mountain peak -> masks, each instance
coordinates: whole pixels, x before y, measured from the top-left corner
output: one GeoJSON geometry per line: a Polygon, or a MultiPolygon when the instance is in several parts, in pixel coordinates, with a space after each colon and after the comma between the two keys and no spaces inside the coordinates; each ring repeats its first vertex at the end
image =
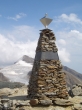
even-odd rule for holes
{"type": "Polygon", "coordinates": [[[24,55],[21,60],[26,62],[27,63],[33,63],[34,61],[34,59],[26,55],[24,55]]]}
{"type": "Polygon", "coordinates": [[[21,58],[14,63],[15,64],[19,63],[20,61],[24,61],[25,63],[29,63],[33,64],[34,60],[34,59],[26,55],[23,55],[21,58]]]}

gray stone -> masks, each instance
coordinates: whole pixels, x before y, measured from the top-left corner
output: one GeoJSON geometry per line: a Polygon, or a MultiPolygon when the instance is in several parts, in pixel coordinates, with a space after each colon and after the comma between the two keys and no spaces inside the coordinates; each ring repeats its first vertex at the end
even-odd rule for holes
{"type": "Polygon", "coordinates": [[[4,103],[9,101],[9,99],[1,99],[1,103],[4,103]]]}
{"type": "Polygon", "coordinates": [[[52,43],[56,42],[54,40],[50,40],[51,44],[52,43]]]}
{"type": "Polygon", "coordinates": [[[23,101],[22,102],[18,102],[17,101],[16,106],[29,106],[30,105],[27,101],[23,101]]]}
{"type": "Polygon", "coordinates": [[[76,86],[81,87],[82,87],[82,84],[76,84],[76,86]]]}
{"type": "Polygon", "coordinates": [[[76,87],[76,85],[73,85],[72,89],[76,87]]]}
{"type": "Polygon", "coordinates": [[[50,47],[48,46],[50,45],[45,45],[46,48],[50,47]]]}
{"type": "Polygon", "coordinates": [[[10,107],[10,110],[16,110],[16,108],[14,107],[10,107]]]}
{"type": "Polygon", "coordinates": [[[11,108],[13,105],[13,100],[9,100],[9,102],[8,102],[11,108]]]}
{"type": "Polygon", "coordinates": [[[13,105],[14,105],[18,102],[16,100],[13,100],[13,105]]]}
{"type": "Polygon", "coordinates": [[[57,106],[51,109],[48,110],[72,110],[70,109],[64,109],[66,108],[59,106],[57,106]]]}
{"type": "Polygon", "coordinates": [[[5,108],[9,108],[10,107],[9,103],[3,103],[4,107],[5,108]]]}
{"type": "Polygon", "coordinates": [[[57,94],[53,92],[49,93],[47,92],[43,94],[53,96],[57,94]]]}
{"type": "Polygon", "coordinates": [[[72,92],[73,96],[82,96],[82,88],[77,86],[76,87],[72,89],[72,92]]]}
{"type": "Polygon", "coordinates": [[[73,110],[82,110],[82,105],[80,104],[74,104],[74,106],[73,110]]]}
{"type": "Polygon", "coordinates": [[[0,110],[3,110],[1,109],[3,108],[1,104],[0,106],[0,110]]]}
{"type": "Polygon", "coordinates": [[[0,100],[0,106],[2,104],[0,100]]]}
{"type": "Polygon", "coordinates": [[[52,105],[52,100],[40,100],[40,104],[45,105],[52,105]]]}

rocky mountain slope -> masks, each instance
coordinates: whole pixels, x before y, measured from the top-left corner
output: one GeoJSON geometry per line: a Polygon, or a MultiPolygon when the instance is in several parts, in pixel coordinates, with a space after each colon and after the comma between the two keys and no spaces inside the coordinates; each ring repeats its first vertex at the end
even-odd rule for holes
{"type": "Polygon", "coordinates": [[[81,74],[70,68],[66,66],[63,66],[63,69],[68,72],[80,79],[82,80],[82,74],[81,74]]]}
{"type": "Polygon", "coordinates": [[[8,81],[10,80],[1,73],[0,74],[0,81],[8,81]]]}
{"type": "Polygon", "coordinates": [[[77,72],[76,71],[65,66],[63,66],[63,70],[66,74],[66,81],[68,86],[72,87],[72,85],[78,84],[82,84],[82,74],[77,72]]]}
{"type": "Polygon", "coordinates": [[[20,60],[25,61],[27,63],[33,63],[34,61],[34,59],[26,55],[24,55],[24,56],[20,58],[17,62],[14,63],[16,63],[20,60]]]}
{"type": "MultiPolygon", "coordinates": [[[[30,75],[32,68],[34,59],[28,56],[25,55],[16,62],[14,64],[1,69],[0,72],[4,74],[3,75],[9,79],[11,81],[15,82],[19,82],[23,83],[28,84],[30,75]]],[[[65,66],[63,66],[63,71],[67,72],[66,73],[66,81],[68,86],[72,87],[72,85],[77,84],[82,84],[82,74],[79,73],[74,70],[69,68],[65,66]]],[[[0,79],[3,79],[1,77],[3,76],[0,76],[0,79]]]]}

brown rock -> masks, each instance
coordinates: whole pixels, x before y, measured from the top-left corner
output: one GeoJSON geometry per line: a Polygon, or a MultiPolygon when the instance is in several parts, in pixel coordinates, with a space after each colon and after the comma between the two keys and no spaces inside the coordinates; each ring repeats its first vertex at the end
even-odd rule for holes
{"type": "Polygon", "coordinates": [[[50,66],[48,65],[46,66],[50,69],[53,69],[57,67],[53,66],[50,66]]]}
{"type": "Polygon", "coordinates": [[[37,83],[37,84],[46,85],[46,83],[47,82],[43,81],[38,80],[37,83]]]}
{"type": "Polygon", "coordinates": [[[31,105],[37,105],[39,103],[38,99],[31,99],[30,102],[31,105]]]}

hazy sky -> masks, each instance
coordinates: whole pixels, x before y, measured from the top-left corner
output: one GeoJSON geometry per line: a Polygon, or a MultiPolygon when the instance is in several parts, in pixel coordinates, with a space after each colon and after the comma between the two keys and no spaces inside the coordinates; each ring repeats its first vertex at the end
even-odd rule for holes
{"type": "Polygon", "coordinates": [[[65,65],[81,73],[82,73],[82,0],[0,0],[0,67],[12,64],[24,55],[27,55],[33,57],[35,56],[35,51],[37,44],[37,43],[39,36],[39,30],[44,28],[44,26],[40,23],[39,19],[43,17],[46,14],[44,13],[48,13],[48,17],[52,18],[54,20],[53,21],[49,26],[48,28],[52,29],[55,34],[56,38],[56,44],[58,47],[59,52],[58,50],[59,57],[63,65],[65,65]]]}

